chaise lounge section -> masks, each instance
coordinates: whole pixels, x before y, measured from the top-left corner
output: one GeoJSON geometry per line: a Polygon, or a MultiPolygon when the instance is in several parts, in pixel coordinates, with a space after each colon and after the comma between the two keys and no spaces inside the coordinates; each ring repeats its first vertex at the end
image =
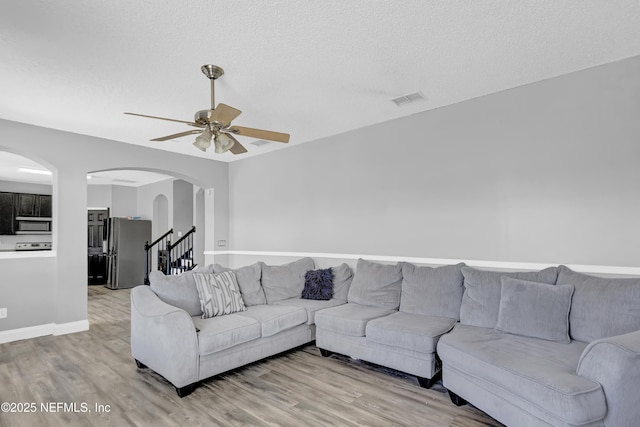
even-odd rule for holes
{"type": "Polygon", "coordinates": [[[606,279],[575,272],[562,266],[537,272],[519,273],[502,273],[463,268],[465,291],[459,324],[438,342],[438,352],[443,364],[443,382],[456,404],[471,403],[504,424],[511,426],[589,426],[628,427],[637,426],[640,420],[640,279],[606,279]]]}

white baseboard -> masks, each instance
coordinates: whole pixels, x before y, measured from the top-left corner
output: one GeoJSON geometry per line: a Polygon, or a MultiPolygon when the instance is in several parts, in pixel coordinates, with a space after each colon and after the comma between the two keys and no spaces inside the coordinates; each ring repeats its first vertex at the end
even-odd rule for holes
{"type": "MultiPolygon", "coordinates": [[[[387,262],[398,262],[403,261],[417,264],[436,265],[449,265],[463,262],[472,267],[502,270],[539,270],[548,267],[557,266],[563,263],[538,263],[457,259],[426,258],[377,255],[326,253],[252,251],[229,250],[225,251],[205,251],[204,255],[235,255],[275,257],[291,257],[300,258],[304,257],[355,260],[361,258],[372,261],[387,262]]],[[[577,272],[611,275],[640,276],[640,267],[611,266],[568,264],[564,265],[577,272]]]]}
{"type": "Polygon", "coordinates": [[[80,320],[82,321],[71,322],[60,324],[54,324],[54,330],[53,335],[62,335],[89,330],[89,320],[80,320]]]}
{"type": "Polygon", "coordinates": [[[71,322],[60,324],[51,323],[4,331],[0,331],[0,344],[4,343],[50,335],[62,335],[70,333],[85,331],[89,329],[89,324],[88,320],[71,322]]]}

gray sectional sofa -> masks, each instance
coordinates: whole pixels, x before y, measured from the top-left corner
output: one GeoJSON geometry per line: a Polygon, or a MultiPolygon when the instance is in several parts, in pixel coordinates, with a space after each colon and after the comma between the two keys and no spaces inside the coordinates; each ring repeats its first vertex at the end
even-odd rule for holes
{"type": "Polygon", "coordinates": [[[131,293],[131,352],[139,368],[149,367],[173,384],[180,397],[190,394],[199,381],[264,358],[313,341],[315,337],[314,316],[317,310],[344,304],[353,271],[345,264],[334,268],[334,297],[327,301],[300,299],[306,271],[315,269],[312,258],[306,258],[284,266],[270,266],[260,263],[234,270],[245,305],[244,311],[204,319],[194,274],[201,273],[218,273],[228,270],[218,264],[174,276],[166,276],[160,272],[150,274],[150,286],[136,286],[131,293]]]}
{"type": "MultiPolygon", "coordinates": [[[[132,354],[139,366],[148,366],[168,379],[183,396],[201,380],[314,340],[324,356],[336,352],[416,375],[422,386],[429,387],[441,376],[454,404],[471,403],[507,426],[587,426],[628,427],[640,425],[640,279],[607,279],[575,272],[561,265],[535,272],[503,272],[478,270],[461,264],[437,267],[422,267],[407,263],[385,265],[358,259],[355,276],[346,264],[333,268],[334,297],[325,301],[301,299],[305,272],[314,268],[313,260],[307,258],[282,266],[270,266],[260,263],[234,270],[247,310],[203,320],[191,272],[172,278],[155,272],[151,277],[151,287],[140,286],[132,290],[132,354]]],[[[219,273],[227,269],[216,265],[200,271],[219,273]]]]}

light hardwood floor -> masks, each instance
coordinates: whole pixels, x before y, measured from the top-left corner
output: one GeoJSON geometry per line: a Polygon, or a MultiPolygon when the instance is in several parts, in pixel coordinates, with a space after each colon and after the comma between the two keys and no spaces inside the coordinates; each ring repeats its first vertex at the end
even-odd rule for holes
{"type": "Polygon", "coordinates": [[[0,401],[13,403],[13,409],[35,406],[35,413],[0,413],[0,426],[183,426],[409,426],[460,427],[501,426],[497,422],[471,406],[455,407],[439,383],[431,391],[419,387],[414,377],[338,355],[323,359],[315,345],[310,345],[264,360],[205,381],[190,395],[181,400],[168,382],[148,369],[138,370],[130,354],[130,290],[110,290],[100,286],[89,286],[89,331],[61,336],[50,336],[0,345],[0,401]]]}

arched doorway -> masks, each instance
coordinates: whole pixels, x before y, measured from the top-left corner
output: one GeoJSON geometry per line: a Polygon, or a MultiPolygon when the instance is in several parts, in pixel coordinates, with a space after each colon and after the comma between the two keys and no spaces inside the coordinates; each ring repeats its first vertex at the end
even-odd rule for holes
{"type": "Polygon", "coordinates": [[[0,149],[0,250],[4,251],[43,250],[50,250],[53,245],[54,218],[53,205],[53,171],[46,166],[22,155],[0,149]]]}

